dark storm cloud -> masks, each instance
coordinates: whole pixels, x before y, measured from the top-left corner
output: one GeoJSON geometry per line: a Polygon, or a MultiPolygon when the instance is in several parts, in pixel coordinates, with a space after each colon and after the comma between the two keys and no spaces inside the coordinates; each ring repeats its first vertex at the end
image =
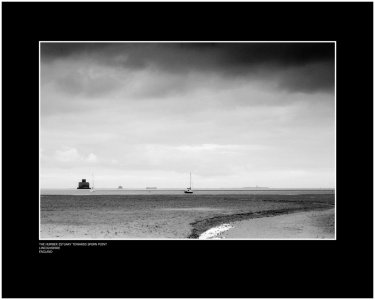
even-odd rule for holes
{"type": "Polygon", "coordinates": [[[71,56],[79,54],[80,55],[86,53],[92,53],[96,51],[107,48],[112,44],[100,43],[45,43],[41,42],[41,57],[43,61],[47,62],[56,59],[62,59],[71,56]]]}
{"type": "Polygon", "coordinates": [[[293,68],[285,71],[283,75],[279,78],[278,83],[278,87],[292,92],[299,92],[312,93],[316,91],[329,91],[333,92],[334,82],[334,65],[329,63],[320,62],[313,64],[306,64],[297,68],[293,68]]]}
{"type": "Polygon", "coordinates": [[[334,57],[334,43],[115,43],[42,43],[41,52],[43,59],[52,59],[70,56],[76,54],[101,52],[108,51],[111,53],[125,53],[131,55],[134,60],[138,61],[133,65],[142,65],[149,61],[153,60],[161,64],[167,64],[169,62],[176,66],[185,67],[186,62],[200,62],[199,58],[193,56],[201,54],[206,55],[211,55],[219,59],[217,62],[224,66],[236,65],[243,66],[247,66],[264,63],[274,63],[282,65],[298,65],[316,61],[329,60],[333,61],[334,57]],[[171,50],[183,53],[176,53],[177,55],[171,57],[164,55],[160,55],[160,52],[165,50],[168,54],[171,50]],[[191,55],[187,60],[181,59],[180,54],[189,54],[189,51],[191,55]],[[167,58],[172,59],[172,61],[166,60],[167,58]]]}
{"type": "Polygon", "coordinates": [[[199,49],[203,51],[213,50],[218,52],[223,64],[229,66],[248,66],[266,63],[281,65],[298,65],[325,60],[333,60],[334,56],[333,48],[333,44],[323,43],[233,43],[209,44],[190,44],[182,45],[181,48],[199,49]]]}
{"type": "Polygon", "coordinates": [[[323,90],[333,90],[334,80],[334,43],[329,43],[42,43],[41,50],[41,57],[44,62],[49,62],[57,59],[76,58],[92,58],[99,63],[116,67],[121,67],[138,70],[153,67],[162,71],[174,73],[185,73],[189,71],[202,72],[210,72],[230,78],[249,77],[260,79],[277,78],[279,88],[291,91],[313,92],[323,90]]]}

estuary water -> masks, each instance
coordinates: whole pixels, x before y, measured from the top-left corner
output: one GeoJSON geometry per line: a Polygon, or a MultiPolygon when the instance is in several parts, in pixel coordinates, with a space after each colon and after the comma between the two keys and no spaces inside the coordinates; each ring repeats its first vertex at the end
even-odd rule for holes
{"type": "MultiPolygon", "coordinates": [[[[41,195],[107,195],[179,195],[183,194],[184,189],[111,189],[96,189],[92,194],[91,190],[81,189],[41,189],[40,192],[41,195]]],[[[334,189],[273,189],[254,189],[250,190],[240,189],[193,189],[195,195],[210,195],[233,194],[243,195],[258,194],[262,194],[266,195],[270,194],[287,195],[310,194],[334,194],[334,189]]]]}

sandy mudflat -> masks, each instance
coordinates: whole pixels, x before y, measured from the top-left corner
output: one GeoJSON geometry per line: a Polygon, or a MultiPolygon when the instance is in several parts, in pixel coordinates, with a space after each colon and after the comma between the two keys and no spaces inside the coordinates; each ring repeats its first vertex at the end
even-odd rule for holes
{"type": "Polygon", "coordinates": [[[201,234],[213,228],[222,226],[207,233],[205,237],[214,238],[216,234],[220,235],[229,228],[226,224],[231,224],[252,219],[270,219],[277,216],[308,211],[326,210],[334,205],[334,194],[317,194],[285,195],[281,194],[259,195],[250,194],[186,195],[162,194],[164,195],[41,195],[40,239],[172,239],[199,238],[201,234]]]}
{"type": "Polygon", "coordinates": [[[233,228],[220,234],[217,238],[232,239],[299,239],[303,238],[322,239],[334,239],[334,209],[300,212],[275,216],[245,220],[231,223],[233,228]]]}

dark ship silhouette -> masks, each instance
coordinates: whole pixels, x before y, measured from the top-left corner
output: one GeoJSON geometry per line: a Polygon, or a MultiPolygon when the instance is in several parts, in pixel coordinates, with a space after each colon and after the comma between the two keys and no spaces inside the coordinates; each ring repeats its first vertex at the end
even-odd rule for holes
{"type": "Polygon", "coordinates": [[[86,182],[86,179],[82,179],[82,181],[78,183],[78,185],[77,189],[90,189],[89,182],[86,182]]]}

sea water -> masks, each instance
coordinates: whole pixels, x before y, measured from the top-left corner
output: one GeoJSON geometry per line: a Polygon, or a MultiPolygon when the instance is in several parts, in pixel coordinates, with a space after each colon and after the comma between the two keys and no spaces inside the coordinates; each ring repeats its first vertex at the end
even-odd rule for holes
{"type": "MultiPolygon", "coordinates": [[[[94,192],[90,189],[40,189],[40,195],[89,195],[95,193],[97,195],[179,195],[183,194],[184,189],[108,189],[95,189],[94,192]]],[[[287,195],[310,194],[334,194],[334,189],[273,189],[254,189],[250,190],[240,189],[193,189],[194,194],[203,195],[219,195],[226,194],[247,195],[260,194],[264,195],[271,194],[287,195]]]]}

